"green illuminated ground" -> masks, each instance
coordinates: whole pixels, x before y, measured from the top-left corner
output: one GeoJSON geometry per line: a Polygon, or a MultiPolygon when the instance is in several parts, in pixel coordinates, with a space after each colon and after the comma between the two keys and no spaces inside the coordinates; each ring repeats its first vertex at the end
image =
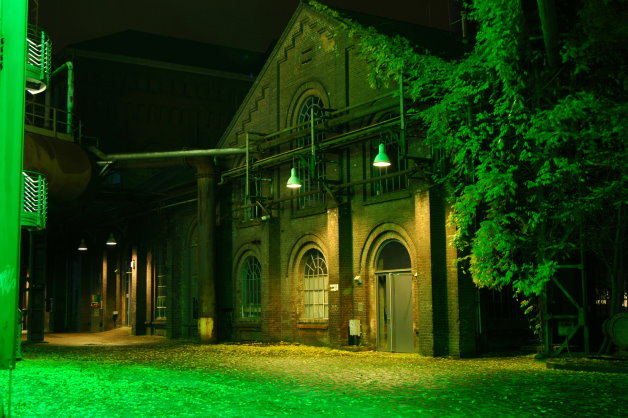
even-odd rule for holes
{"type": "MultiPolygon", "coordinates": [[[[208,346],[170,341],[146,346],[55,346],[43,344],[24,347],[25,358],[13,373],[13,417],[150,416],[340,416],[486,416],[490,415],[507,416],[621,416],[628,401],[625,374],[547,370],[544,363],[527,356],[458,360],[421,358],[416,355],[337,351],[329,349],[287,345],[226,345],[208,346]]],[[[1,371],[0,388],[7,384],[8,372],[1,371]]]]}

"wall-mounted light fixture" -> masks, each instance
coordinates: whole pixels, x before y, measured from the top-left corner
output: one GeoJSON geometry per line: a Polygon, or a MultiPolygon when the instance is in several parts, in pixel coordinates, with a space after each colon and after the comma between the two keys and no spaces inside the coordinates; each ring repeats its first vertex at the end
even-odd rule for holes
{"type": "Polygon", "coordinates": [[[80,243],[78,247],[78,251],[87,251],[88,249],[85,239],[81,239],[80,243]]]}
{"type": "Polygon", "coordinates": [[[113,233],[110,233],[109,237],[106,242],[106,245],[109,246],[116,246],[117,244],[117,242],[115,238],[113,233]]]}
{"type": "Polygon", "coordinates": [[[291,175],[287,182],[287,187],[290,188],[294,188],[294,189],[302,187],[301,181],[300,180],[297,174],[297,171],[295,167],[291,168],[291,175]]]}
{"type": "Polygon", "coordinates": [[[379,150],[373,162],[373,166],[378,167],[387,167],[391,165],[390,159],[389,158],[385,151],[385,146],[382,142],[379,145],[379,150]]]}

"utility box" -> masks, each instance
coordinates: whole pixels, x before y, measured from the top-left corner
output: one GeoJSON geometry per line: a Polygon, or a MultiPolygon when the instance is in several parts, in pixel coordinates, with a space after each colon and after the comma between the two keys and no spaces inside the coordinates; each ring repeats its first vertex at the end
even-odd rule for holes
{"type": "Polygon", "coordinates": [[[352,319],[350,320],[349,321],[349,345],[359,345],[360,341],[361,329],[360,319],[352,319]]]}

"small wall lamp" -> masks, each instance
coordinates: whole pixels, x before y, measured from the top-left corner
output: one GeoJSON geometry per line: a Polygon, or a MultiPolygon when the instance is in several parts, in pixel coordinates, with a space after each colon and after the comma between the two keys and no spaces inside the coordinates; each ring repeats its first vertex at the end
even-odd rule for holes
{"type": "Polygon", "coordinates": [[[379,150],[373,162],[373,166],[378,167],[387,167],[391,165],[391,164],[390,160],[385,151],[385,146],[382,142],[379,145],[379,150]]]}
{"type": "Polygon", "coordinates": [[[88,249],[85,239],[81,239],[80,243],[78,247],[78,251],[87,251],[88,249]]]}

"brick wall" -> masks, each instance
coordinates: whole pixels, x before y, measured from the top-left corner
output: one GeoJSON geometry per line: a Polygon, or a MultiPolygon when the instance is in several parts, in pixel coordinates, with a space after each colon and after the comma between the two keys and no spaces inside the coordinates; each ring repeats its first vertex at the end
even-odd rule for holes
{"type": "MultiPolygon", "coordinates": [[[[297,210],[294,200],[285,200],[273,208],[271,220],[232,221],[233,254],[238,254],[247,246],[255,247],[262,266],[262,315],[258,338],[262,340],[286,340],[318,345],[340,346],[348,344],[349,319],[359,319],[362,326],[361,343],[375,349],[377,341],[376,265],[378,252],[390,239],[400,242],[408,252],[413,276],[412,297],[414,343],[415,351],[425,355],[458,355],[471,352],[475,336],[471,323],[473,304],[468,280],[461,278],[453,263],[457,255],[450,246],[446,221],[448,211],[443,190],[432,188],[423,180],[411,180],[406,189],[380,196],[371,196],[369,183],[347,187],[335,200],[328,196],[326,206],[304,210],[297,210]],[[329,291],[329,317],[327,321],[305,321],[303,317],[303,298],[302,257],[309,248],[317,248],[323,253],[327,264],[330,285],[338,285],[338,291],[329,291]],[[362,284],[353,281],[359,275],[362,284]]],[[[318,94],[326,107],[340,108],[372,99],[386,91],[369,89],[366,79],[368,67],[355,55],[351,40],[331,29],[328,21],[304,7],[284,36],[226,134],[222,146],[244,146],[245,132],[271,132],[294,124],[299,105],[307,94],[318,94]]],[[[339,160],[333,168],[339,180],[345,184],[370,177],[370,141],[354,143],[332,154],[339,160]]],[[[267,199],[288,198],[292,192],[284,188],[292,163],[264,169],[263,176],[271,179],[267,199]]],[[[348,130],[374,120],[353,120],[347,126],[348,130]]],[[[237,266],[232,265],[231,285],[236,288],[237,266]]],[[[254,336],[242,326],[241,340],[254,336]]]]}

